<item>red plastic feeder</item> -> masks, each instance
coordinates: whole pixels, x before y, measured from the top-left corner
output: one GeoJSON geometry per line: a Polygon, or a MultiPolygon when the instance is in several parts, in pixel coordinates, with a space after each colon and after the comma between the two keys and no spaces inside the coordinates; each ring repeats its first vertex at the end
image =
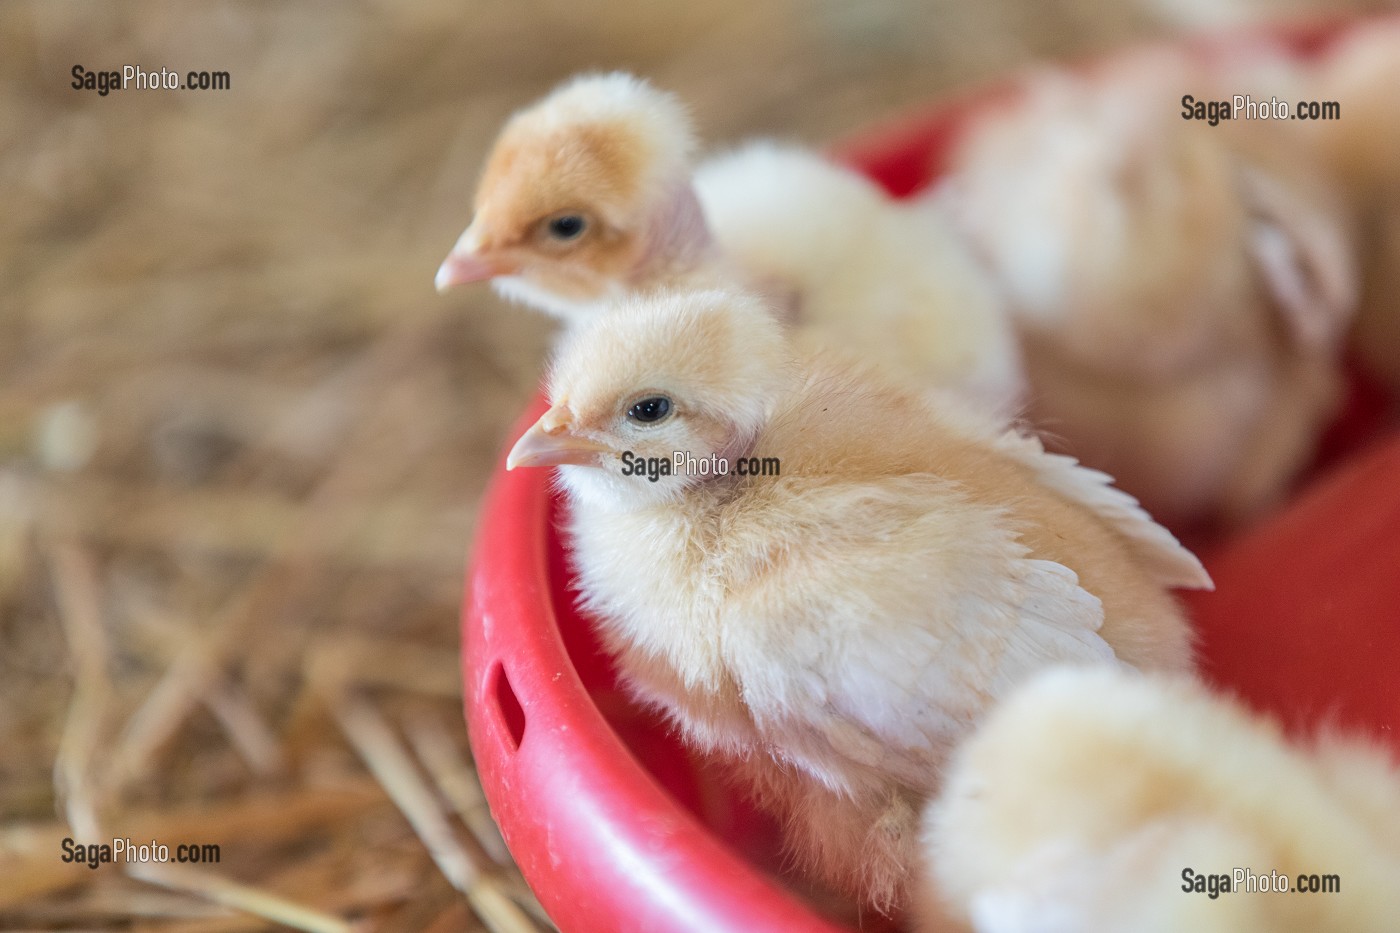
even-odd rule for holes
{"type": "MultiPolygon", "coordinates": [[[[636,708],[620,689],[586,619],[575,611],[546,470],[498,471],[485,502],[463,614],[465,701],[472,747],[489,805],[521,870],[556,924],[567,933],[616,933],[620,931],[841,931],[778,881],[774,828],[707,773],[652,715],[636,708]]],[[[1202,554],[1218,585],[1215,594],[1190,593],[1189,604],[1202,639],[1203,667],[1215,682],[1299,730],[1334,721],[1396,742],[1400,713],[1400,433],[1376,440],[1377,406],[1354,404],[1322,454],[1329,466],[1315,475],[1299,499],[1265,525],[1202,554]]],[[[995,88],[845,148],[845,156],[898,195],[916,191],[968,112],[1005,92],[995,88]]],[[[1338,30],[1292,31],[1299,54],[1310,54],[1338,30]]],[[[521,432],[544,411],[538,402],[519,423],[521,432]]]]}

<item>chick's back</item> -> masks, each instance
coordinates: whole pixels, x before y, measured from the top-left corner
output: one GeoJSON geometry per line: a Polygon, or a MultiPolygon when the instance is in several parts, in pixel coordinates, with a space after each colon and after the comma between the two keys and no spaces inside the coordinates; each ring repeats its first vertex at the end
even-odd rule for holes
{"type": "MultiPolygon", "coordinates": [[[[1143,669],[1184,670],[1191,668],[1191,632],[1174,599],[1150,570],[1139,545],[1127,539],[1104,515],[1047,486],[1043,473],[1020,457],[1009,456],[1004,446],[1007,427],[997,422],[969,415],[952,404],[884,382],[874,373],[832,352],[810,355],[806,384],[776,416],[752,455],[779,458],[783,475],[767,490],[756,482],[749,496],[765,495],[785,508],[784,522],[808,526],[801,513],[831,505],[814,501],[803,487],[845,485],[857,488],[893,486],[900,477],[929,475],[979,508],[996,510],[1012,525],[1031,558],[1060,563],[1076,573],[1083,588],[1103,602],[1104,622],[1100,634],[1122,661],[1143,669]]],[[[939,505],[915,499],[906,503],[909,519],[939,505]]],[[[924,581],[912,579],[890,584],[918,588],[924,581]]],[[[861,507],[854,507],[849,517],[858,521],[861,507]]],[[[736,514],[765,515],[756,511],[736,510],[736,514]]],[[[848,534],[859,538],[863,529],[855,527],[848,534]]],[[[957,529],[957,520],[950,516],[949,527],[957,529]]]]}

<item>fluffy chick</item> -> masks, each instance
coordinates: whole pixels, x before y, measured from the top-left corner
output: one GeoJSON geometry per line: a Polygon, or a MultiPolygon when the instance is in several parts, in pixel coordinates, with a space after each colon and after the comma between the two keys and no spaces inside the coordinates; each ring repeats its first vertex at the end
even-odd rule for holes
{"type": "Polygon", "coordinates": [[[717,254],[689,179],[694,144],[688,116],[679,101],[626,74],[578,77],[510,118],[495,142],[478,186],[473,219],[437,272],[438,289],[489,279],[503,296],[533,306],[569,321],[590,315],[625,293],[664,285],[679,286],[717,254]]]}
{"type": "Polygon", "coordinates": [[[699,164],[693,180],[707,221],[722,250],[755,281],[779,283],[796,294],[799,321],[823,344],[838,346],[895,367],[896,372],[960,390],[1004,408],[1019,399],[1024,389],[1018,342],[997,286],[976,261],[937,194],[897,202],[863,176],[804,149],[759,140],[699,164]]]}
{"type": "Polygon", "coordinates": [[[1351,341],[1367,368],[1400,393],[1400,93],[1400,18],[1362,23],[1330,49],[1319,65],[1314,97],[1340,103],[1342,119],[1316,124],[1313,128],[1331,167],[1342,179],[1365,226],[1366,248],[1363,270],[1363,293],[1351,341]]]}
{"type": "Polygon", "coordinates": [[[1201,564],[1104,477],[961,410],[936,410],[921,391],[900,389],[829,353],[796,355],[779,325],[751,296],[702,291],[632,300],[566,335],[549,380],[551,407],[514,447],[507,466],[563,465],[558,476],[569,500],[568,540],[584,602],[635,695],[666,712],[689,742],[729,763],[762,805],[782,819],[795,858],[832,887],[882,912],[903,904],[914,858],[918,805],[937,785],[944,757],[989,705],[1032,671],[1051,663],[1114,664],[1179,671],[1191,667],[1189,630],[1168,586],[1210,586],[1201,564]],[[673,463],[672,475],[630,476],[626,456],[673,463]],[[726,457],[735,470],[710,476],[674,457],[726,457]],[[738,475],[740,460],[778,458],[780,475],[738,475]]]}
{"type": "Polygon", "coordinates": [[[1400,84],[1400,16],[1360,23],[1327,50],[1317,67],[1311,89],[1315,98],[1336,101],[1341,107],[1341,118],[1309,128],[1316,131],[1316,144],[1322,146],[1330,163],[1354,195],[1360,197],[1400,186],[1400,100],[1394,91],[1400,84]]]}
{"type": "Polygon", "coordinates": [[[928,860],[921,901],[924,930],[974,929],[982,933],[1166,933],[1179,930],[1273,933],[1393,931],[1400,904],[1400,775],[1386,756],[1364,744],[1328,738],[1311,751],[1287,745],[1276,726],[1189,681],[1106,670],[1058,670],[1039,675],[1000,705],[956,754],[943,792],[924,817],[923,843],[928,860]],[[1185,868],[1199,874],[1231,874],[1239,867],[1260,875],[1338,874],[1341,893],[1225,893],[1216,898],[1183,890],[1185,868]]]}
{"type": "Polygon", "coordinates": [[[1400,186],[1396,191],[1385,196],[1386,209],[1375,213],[1368,221],[1369,241],[1366,252],[1366,268],[1363,293],[1350,341],[1366,370],[1384,382],[1395,395],[1400,396],[1400,186]]]}
{"type": "Polygon", "coordinates": [[[1184,90],[1211,102],[1226,97],[1221,85],[1268,100],[1287,68],[1257,48],[1246,67],[1222,77],[1187,56],[1159,49],[1086,71],[1047,71],[1028,78],[1020,95],[973,124],[953,154],[950,183],[954,215],[1007,293],[1023,342],[1032,420],[1063,438],[1076,456],[1109,472],[1167,523],[1247,519],[1275,501],[1312,452],[1313,442],[1339,401],[1338,343],[1355,304],[1356,278],[1345,202],[1327,187],[1304,145],[1291,145],[1287,131],[1182,120],[1180,102],[1184,90]],[[1250,74],[1270,76],[1262,87],[1249,81],[1250,74]]]}
{"type": "Polygon", "coordinates": [[[785,303],[819,343],[844,346],[944,387],[958,389],[990,404],[1011,407],[1022,389],[1018,346],[998,292],[958,237],[938,199],[896,203],[866,179],[805,149],[757,142],[699,165],[692,184],[692,137],[688,119],[677,99],[630,75],[617,73],[579,77],[510,119],[497,142],[478,188],[475,218],[439,271],[438,286],[491,277],[502,294],[571,320],[594,313],[619,294],[657,287],[721,286],[739,277],[785,303]]]}

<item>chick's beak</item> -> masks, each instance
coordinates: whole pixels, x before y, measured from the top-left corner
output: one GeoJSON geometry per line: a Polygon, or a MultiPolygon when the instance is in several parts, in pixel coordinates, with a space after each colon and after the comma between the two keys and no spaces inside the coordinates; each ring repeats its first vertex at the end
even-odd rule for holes
{"type": "Polygon", "coordinates": [[[508,270],[483,247],[474,227],[469,227],[459,239],[437,271],[434,282],[437,290],[442,293],[454,286],[488,280],[498,275],[507,274],[508,270]]]}
{"type": "Polygon", "coordinates": [[[610,447],[573,434],[572,414],[567,407],[556,405],[548,410],[517,442],[509,453],[506,463],[507,471],[519,467],[533,467],[563,465],[597,465],[597,454],[611,451],[610,447]]]}
{"type": "Polygon", "coordinates": [[[478,255],[457,253],[454,250],[440,266],[435,276],[434,283],[437,291],[444,292],[454,286],[488,280],[494,276],[495,272],[491,264],[478,255]]]}

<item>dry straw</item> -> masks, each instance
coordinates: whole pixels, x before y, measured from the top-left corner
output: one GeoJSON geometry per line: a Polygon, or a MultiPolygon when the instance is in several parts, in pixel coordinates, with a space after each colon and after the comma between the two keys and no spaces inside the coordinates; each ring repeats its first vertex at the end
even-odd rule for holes
{"type": "Polygon", "coordinates": [[[443,299],[431,291],[434,266],[463,226],[483,151],[506,114],[573,71],[630,66],[685,94],[711,139],[759,130],[823,139],[948,87],[1001,71],[1031,52],[1061,54],[1117,44],[1136,28],[1132,4],[929,4],[572,2],[465,4],[452,0],[342,4],[76,4],[7,0],[0,7],[0,602],[0,928],[121,929],[183,933],[269,929],[431,931],[546,929],[547,921],[516,872],[480,796],[462,725],[457,626],[463,563],[478,499],[511,424],[535,387],[549,328],[536,317],[506,310],[479,288],[443,299]],[[230,71],[231,91],[91,94],[69,88],[69,70],[135,64],[230,71]],[[221,846],[218,864],[85,867],[60,861],[65,836],[88,842],[116,837],[221,846]]]}

